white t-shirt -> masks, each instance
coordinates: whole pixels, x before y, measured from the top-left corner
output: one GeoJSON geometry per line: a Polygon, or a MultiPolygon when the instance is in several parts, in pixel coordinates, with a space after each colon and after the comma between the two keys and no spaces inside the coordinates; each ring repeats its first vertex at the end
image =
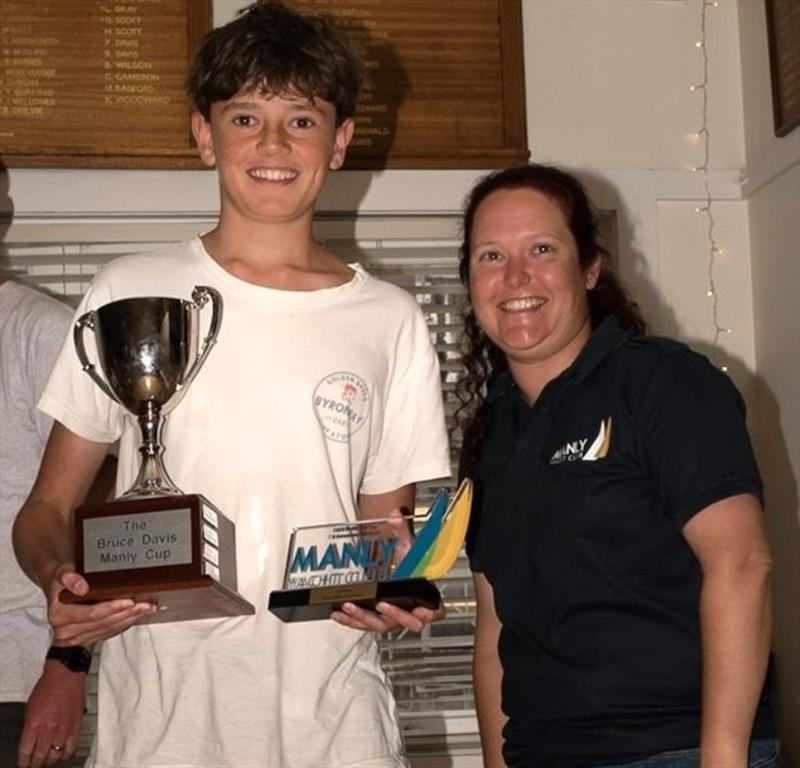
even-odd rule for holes
{"type": "MultiPolygon", "coordinates": [[[[374,494],[450,473],[437,362],[422,315],[411,295],[371,277],[356,265],[353,280],[334,288],[307,292],[266,289],[237,279],[219,266],[196,239],[168,250],[118,259],[98,274],[79,310],[91,309],[121,298],[150,295],[189,298],[195,285],[209,285],[222,293],[224,307],[219,337],[203,368],[167,421],[164,439],[166,468],[183,492],[204,494],[236,524],[239,592],[256,606],[256,616],[136,627],[104,643],[100,675],[98,736],[88,765],[105,766],[198,766],[219,767],[404,765],[393,698],[379,663],[374,636],[326,621],[284,624],[266,610],[269,592],[281,587],[291,526],[355,519],[358,492],[374,494]],[[350,428],[342,420],[343,405],[349,406],[350,428]]],[[[82,372],[70,341],[65,347],[39,406],[72,430],[89,439],[111,442],[121,435],[118,492],[130,486],[138,466],[139,426],[82,372]]]]}
{"type": "Polygon", "coordinates": [[[25,702],[41,672],[50,637],[44,594],[19,568],[13,551],[11,536],[13,521],[31,489],[51,427],[51,419],[36,409],[36,402],[41,394],[71,323],[72,310],[56,300],[23,285],[9,281],[0,285],[0,442],[0,650],[0,702],[25,702]]]}

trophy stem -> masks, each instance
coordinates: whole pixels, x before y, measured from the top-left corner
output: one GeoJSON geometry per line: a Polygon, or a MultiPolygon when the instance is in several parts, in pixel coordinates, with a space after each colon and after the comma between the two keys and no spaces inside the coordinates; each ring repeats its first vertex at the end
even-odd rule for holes
{"type": "Polygon", "coordinates": [[[138,416],[139,425],[141,429],[143,442],[139,449],[142,459],[142,463],[137,477],[132,487],[123,494],[122,498],[131,498],[151,496],[179,495],[183,493],[171,480],[164,466],[162,455],[165,449],[161,441],[161,432],[164,420],[161,415],[161,405],[151,400],[145,404],[145,411],[138,416]]]}

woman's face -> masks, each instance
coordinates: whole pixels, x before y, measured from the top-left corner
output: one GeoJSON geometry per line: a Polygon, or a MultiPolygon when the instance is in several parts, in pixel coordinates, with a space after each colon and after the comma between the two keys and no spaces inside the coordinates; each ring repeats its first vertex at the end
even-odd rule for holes
{"type": "Polygon", "coordinates": [[[584,272],[580,266],[576,242],[559,206],[545,195],[530,188],[515,188],[493,191],[477,208],[473,221],[469,259],[470,272],[469,283],[471,301],[478,323],[490,339],[506,354],[512,374],[522,366],[539,365],[551,379],[570,365],[591,334],[586,292],[596,284],[600,268],[600,257],[584,272]]]}

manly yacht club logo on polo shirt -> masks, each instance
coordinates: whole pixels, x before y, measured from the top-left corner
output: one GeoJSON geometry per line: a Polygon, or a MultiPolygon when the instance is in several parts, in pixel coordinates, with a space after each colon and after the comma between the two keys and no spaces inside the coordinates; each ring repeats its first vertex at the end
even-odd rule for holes
{"type": "Polygon", "coordinates": [[[348,442],[351,435],[357,432],[367,420],[369,413],[369,393],[365,381],[352,372],[339,371],[329,374],[318,383],[313,393],[313,404],[316,415],[326,437],[337,442],[348,442]]]}
{"type": "Polygon", "coordinates": [[[556,465],[567,462],[578,461],[593,461],[607,457],[609,451],[612,427],[612,420],[610,416],[607,420],[601,420],[599,431],[591,443],[588,438],[580,438],[566,442],[554,453],[549,462],[550,465],[556,465]]]}

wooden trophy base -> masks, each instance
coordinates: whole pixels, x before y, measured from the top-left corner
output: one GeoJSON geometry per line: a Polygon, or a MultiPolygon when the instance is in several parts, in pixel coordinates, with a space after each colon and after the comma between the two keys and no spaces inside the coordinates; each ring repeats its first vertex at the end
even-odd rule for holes
{"type": "Polygon", "coordinates": [[[424,607],[436,610],[441,604],[441,595],[434,584],[423,578],[393,580],[287,590],[277,590],[270,593],[268,609],[284,622],[291,622],[327,619],[333,610],[339,610],[343,603],[350,602],[367,609],[373,609],[378,602],[388,602],[409,611],[417,607],[424,607]]]}
{"type": "Polygon", "coordinates": [[[242,597],[207,575],[184,579],[175,582],[159,581],[151,584],[140,582],[126,586],[121,584],[91,588],[87,595],[80,597],[66,590],[60,593],[59,600],[64,603],[94,604],[103,601],[119,599],[132,599],[138,602],[150,602],[159,606],[160,610],[156,613],[144,616],[136,624],[150,624],[254,614],[255,608],[242,597]]]}
{"type": "Polygon", "coordinates": [[[200,494],[129,499],[79,507],[75,514],[75,540],[76,568],[89,583],[88,595],[78,596],[66,590],[60,593],[59,600],[64,603],[88,603],[125,598],[158,604],[162,610],[142,618],[140,623],[158,623],[255,614],[255,608],[236,591],[235,531],[234,524],[200,494]]]}

